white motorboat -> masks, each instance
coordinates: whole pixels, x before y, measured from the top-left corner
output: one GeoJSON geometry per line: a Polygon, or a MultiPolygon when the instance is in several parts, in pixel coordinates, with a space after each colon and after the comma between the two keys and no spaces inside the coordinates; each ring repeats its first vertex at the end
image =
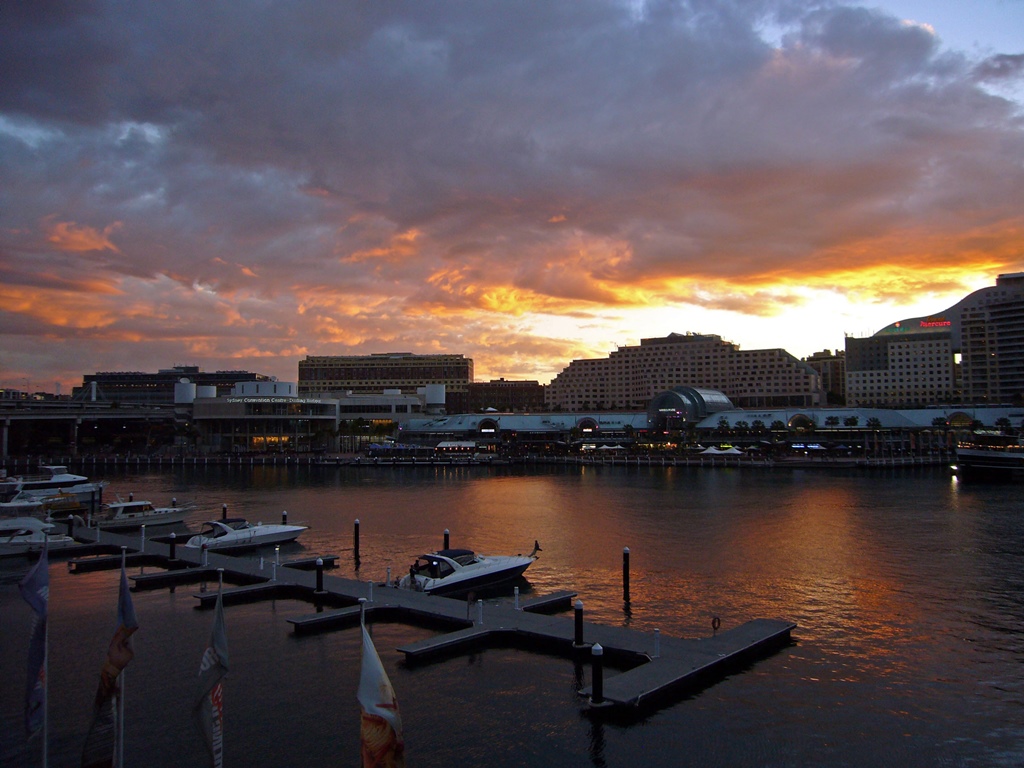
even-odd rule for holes
{"type": "Polygon", "coordinates": [[[78,543],[71,536],[61,533],[56,525],[33,517],[0,518],[0,556],[21,555],[42,550],[44,546],[49,550],[65,549],[78,543]]]}
{"type": "Polygon", "coordinates": [[[120,500],[105,504],[101,512],[93,516],[91,521],[93,526],[106,530],[139,529],[142,525],[151,526],[165,525],[182,522],[195,507],[191,504],[182,506],[156,507],[148,500],[120,500]]]}
{"type": "Polygon", "coordinates": [[[74,494],[56,492],[43,496],[37,496],[25,491],[16,494],[8,501],[0,502],[0,516],[12,517],[33,516],[42,519],[53,517],[65,517],[70,514],[81,514],[86,508],[74,494]]]}
{"type": "Polygon", "coordinates": [[[242,518],[227,518],[204,523],[199,533],[188,539],[184,546],[195,549],[205,548],[218,551],[247,549],[267,545],[279,544],[294,541],[308,526],[284,524],[253,524],[242,518]]]}
{"type": "Polygon", "coordinates": [[[537,558],[540,547],[536,541],[533,551],[528,555],[495,556],[479,555],[470,550],[462,549],[445,549],[429,554],[420,555],[410,568],[410,572],[399,580],[399,587],[437,595],[464,594],[472,590],[493,587],[521,576],[537,558]]]}
{"type": "Polygon", "coordinates": [[[85,503],[100,500],[102,496],[102,489],[107,483],[103,481],[91,481],[85,476],[69,473],[65,465],[41,465],[42,472],[36,475],[14,476],[6,477],[0,480],[0,499],[8,501],[16,495],[23,494],[40,499],[57,494],[73,494],[79,502],[85,503]]]}

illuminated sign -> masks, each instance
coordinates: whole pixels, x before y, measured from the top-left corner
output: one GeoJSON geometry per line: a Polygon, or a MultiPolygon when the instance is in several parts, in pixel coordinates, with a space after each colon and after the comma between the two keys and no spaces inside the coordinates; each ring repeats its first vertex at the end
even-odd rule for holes
{"type": "Polygon", "coordinates": [[[951,321],[941,317],[931,317],[920,321],[920,327],[925,328],[949,327],[952,325],[951,321]]]}

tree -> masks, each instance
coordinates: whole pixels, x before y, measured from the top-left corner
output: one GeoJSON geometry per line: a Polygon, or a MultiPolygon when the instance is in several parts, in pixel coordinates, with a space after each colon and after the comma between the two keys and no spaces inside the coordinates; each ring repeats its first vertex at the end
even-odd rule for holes
{"type": "Polygon", "coordinates": [[[770,427],[772,431],[786,431],[786,426],[784,422],[780,420],[773,420],[770,427]]]}
{"type": "Polygon", "coordinates": [[[763,421],[759,419],[755,419],[752,423],[752,427],[756,433],[764,433],[766,425],[763,421]]]}
{"type": "Polygon", "coordinates": [[[832,415],[826,417],[825,422],[825,427],[831,427],[833,428],[838,426],[840,421],[838,416],[832,415]]]}
{"type": "Polygon", "coordinates": [[[944,416],[937,416],[931,421],[932,426],[944,428],[948,426],[948,422],[944,416]]]}
{"type": "Polygon", "coordinates": [[[856,427],[859,423],[859,418],[856,416],[849,416],[844,419],[844,425],[848,427],[856,427]]]}
{"type": "Polygon", "coordinates": [[[876,429],[882,426],[880,419],[876,417],[871,417],[867,419],[866,426],[869,428],[876,429]]]}

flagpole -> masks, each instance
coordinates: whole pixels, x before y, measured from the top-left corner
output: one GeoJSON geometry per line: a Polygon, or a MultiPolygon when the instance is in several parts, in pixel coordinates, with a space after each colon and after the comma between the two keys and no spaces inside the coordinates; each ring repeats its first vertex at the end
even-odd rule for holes
{"type": "MultiPolygon", "coordinates": [[[[117,696],[118,726],[116,730],[117,736],[117,757],[116,768],[124,768],[124,760],[125,722],[124,718],[125,712],[124,693],[126,678],[126,668],[121,670],[117,696]]],[[[121,545],[121,552],[122,556],[121,567],[122,575],[125,571],[126,563],[126,554],[127,546],[121,545]]],[[[131,643],[130,638],[127,642],[131,643]]]]}
{"type": "MultiPolygon", "coordinates": [[[[49,702],[48,689],[49,676],[48,669],[49,607],[48,605],[49,599],[47,594],[47,607],[45,619],[44,648],[43,668],[44,672],[43,722],[42,735],[42,768],[48,768],[48,706],[49,702]]],[[[43,551],[42,555],[46,560],[48,566],[48,539],[44,539],[43,551]]]]}

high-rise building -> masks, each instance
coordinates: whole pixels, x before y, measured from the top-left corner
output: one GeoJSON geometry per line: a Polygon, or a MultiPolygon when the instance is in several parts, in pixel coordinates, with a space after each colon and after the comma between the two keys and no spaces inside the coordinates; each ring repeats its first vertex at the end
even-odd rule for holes
{"type": "Polygon", "coordinates": [[[555,377],[546,390],[545,400],[550,409],[571,411],[616,409],[644,410],[653,396],[674,387],[683,386],[722,391],[737,407],[810,407],[823,405],[825,398],[818,373],[782,348],[745,351],[716,335],[673,333],[666,337],[642,339],[640,346],[621,346],[606,358],[575,360],[555,377]]]}
{"type": "Polygon", "coordinates": [[[826,393],[828,405],[842,405],[846,403],[846,367],[845,352],[841,350],[823,350],[808,357],[803,360],[820,375],[822,387],[826,393]]]}
{"type": "Polygon", "coordinates": [[[891,407],[958,402],[978,404],[1018,403],[1024,400],[1024,273],[998,275],[996,285],[975,291],[952,307],[938,314],[897,321],[865,339],[846,338],[847,400],[849,405],[870,405],[891,407]]]}
{"type": "Polygon", "coordinates": [[[356,393],[380,393],[386,390],[398,390],[404,394],[416,394],[417,389],[439,383],[445,386],[445,408],[450,413],[464,412],[468,405],[468,388],[473,379],[473,361],[460,354],[419,355],[408,352],[399,352],[352,356],[308,356],[298,363],[298,390],[299,396],[348,392],[356,393]]]}

